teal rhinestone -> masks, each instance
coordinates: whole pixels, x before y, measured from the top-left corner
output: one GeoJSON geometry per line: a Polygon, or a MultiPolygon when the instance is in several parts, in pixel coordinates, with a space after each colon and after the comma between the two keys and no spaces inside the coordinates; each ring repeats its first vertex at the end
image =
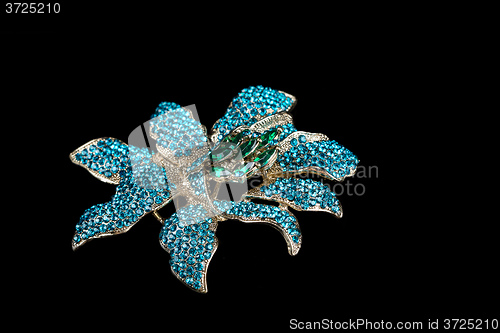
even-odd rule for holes
{"type": "Polygon", "coordinates": [[[278,133],[278,131],[276,128],[272,130],[267,132],[260,136],[261,143],[259,144],[258,149],[260,149],[266,146],[275,138],[278,133]]]}

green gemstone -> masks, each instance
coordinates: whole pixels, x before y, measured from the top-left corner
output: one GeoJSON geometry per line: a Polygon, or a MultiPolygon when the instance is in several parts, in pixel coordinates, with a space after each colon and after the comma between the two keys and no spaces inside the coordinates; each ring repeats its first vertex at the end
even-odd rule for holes
{"type": "Polygon", "coordinates": [[[217,162],[222,160],[230,155],[236,147],[236,145],[232,143],[228,144],[223,144],[218,148],[211,152],[211,154],[212,160],[217,162]]]}
{"type": "Polygon", "coordinates": [[[254,162],[259,162],[262,168],[263,167],[269,162],[269,161],[273,155],[276,150],[275,147],[274,149],[270,149],[265,151],[257,156],[254,160],[254,162]]]}
{"type": "Polygon", "coordinates": [[[233,171],[236,176],[240,177],[246,174],[247,173],[254,167],[255,163],[256,162],[247,162],[243,167],[236,169],[233,171]]]}
{"type": "Polygon", "coordinates": [[[269,131],[260,136],[261,143],[259,145],[258,149],[260,149],[264,147],[270,143],[276,136],[278,134],[278,130],[276,129],[269,131]]]}
{"type": "Polygon", "coordinates": [[[238,143],[244,135],[244,132],[246,131],[242,131],[232,138],[229,135],[224,138],[223,141],[226,142],[238,143]]]}
{"type": "Polygon", "coordinates": [[[222,167],[212,167],[212,175],[214,175],[216,177],[226,177],[231,175],[231,172],[227,170],[222,167]]]}
{"type": "Polygon", "coordinates": [[[256,139],[252,139],[240,145],[240,147],[242,155],[243,158],[247,156],[254,151],[257,145],[257,141],[256,139]]]}

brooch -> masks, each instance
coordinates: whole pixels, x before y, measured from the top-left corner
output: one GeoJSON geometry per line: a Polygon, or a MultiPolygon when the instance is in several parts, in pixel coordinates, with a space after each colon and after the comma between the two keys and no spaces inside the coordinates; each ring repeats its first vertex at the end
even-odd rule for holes
{"type": "Polygon", "coordinates": [[[194,106],[183,107],[171,102],[162,102],[148,121],[131,132],[127,143],[111,137],[93,139],[70,154],[71,161],[83,167],[99,180],[116,185],[116,192],[109,202],[97,204],[85,210],[77,224],[72,246],[74,250],[93,239],[126,232],[143,217],[150,213],[163,224],[159,237],[160,244],[170,255],[170,266],[174,276],[196,292],[207,293],[207,267],[219,244],[215,234],[219,221],[236,220],[248,223],[265,223],[277,229],[285,239],[290,256],[297,254],[302,244],[302,236],[297,219],[290,210],[329,212],[339,219],[343,213],[339,201],[327,185],[319,181],[297,177],[308,173],[318,175],[330,180],[340,181],[354,174],[359,161],[355,155],[335,141],[320,133],[310,133],[297,130],[289,112],[296,106],[296,97],[274,89],[258,86],[244,89],[232,100],[224,116],[215,123],[209,136],[206,129],[198,120],[194,106]],[[162,217],[159,210],[173,200],[177,211],[170,217],[162,217]],[[249,189],[248,178],[261,180],[260,184],[249,189]],[[255,203],[252,199],[270,200],[270,204],[255,203]]]}

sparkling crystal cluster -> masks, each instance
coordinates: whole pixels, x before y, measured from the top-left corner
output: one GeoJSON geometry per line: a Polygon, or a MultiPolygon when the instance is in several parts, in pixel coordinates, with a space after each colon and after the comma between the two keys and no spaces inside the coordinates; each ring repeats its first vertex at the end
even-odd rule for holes
{"type": "Polygon", "coordinates": [[[207,268],[219,244],[215,234],[219,221],[237,220],[247,223],[262,223],[272,225],[284,237],[291,255],[296,255],[302,244],[302,235],[297,219],[290,210],[324,211],[341,218],[342,210],[339,200],[326,184],[316,180],[299,178],[301,174],[311,172],[331,180],[342,181],[345,177],[353,175],[359,161],[356,156],[344,147],[322,134],[297,131],[289,112],[296,104],[295,97],[277,90],[258,86],[244,89],[233,99],[224,116],[215,123],[208,140],[205,129],[193,116],[190,110],[170,102],[162,102],[155,111],[150,121],[149,133],[156,142],[157,151],[133,146],[112,138],[95,139],[75,150],[70,156],[73,162],[83,167],[100,180],[117,185],[116,192],[111,201],[93,206],[86,210],[77,224],[73,242],[74,250],[91,239],[125,232],[150,211],[163,224],[159,237],[160,245],[170,254],[170,267],[176,277],[195,291],[207,293],[207,268]],[[247,192],[241,201],[216,200],[221,183],[248,178],[258,172],[262,177],[263,183],[247,192]],[[162,218],[156,211],[178,196],[186,196],[187,203],[168,218],[162,218]],[[252,198],[278,202],[278,206],[251,202],[252,198]]]}
{"type": "MultiPolygon", "coordinates": [[[[81,147],[74,157],[74,161],[110,179],[115,175],[119,175],[119,181],[116,192],[111,201],[93,206],[84,212],[76,226],[76,230],[73,240],[73,248],[77,248],[89,239],[125,232],[143,216],[155,209],[161,207],[170,200],[170,190],[162,172],[163,177],[153,177],[156,173],[140,172],[142,167],[151,166],[151,159],[145,158],[141,159],[140,166],[134,175],[128,153],[129,148],[118,140],[109,138],[99,140],[95,140],[88,145],[81,147]],[[158,186],[158,182],[163,182],[163,187],[158,186]],[[97,169],[91,168],[94,164],[98,165],[97,169]]],[[[147,156],[147,150],[135,155],[147,156]]],[[[161,171],[161,167],[154,165],[153,170],[161,171]]],[[[130,147],[131,150],[138,149],[134,147],[130,147]]]]}
{"type": "Polygon", "coordinates": [[[217,137],[218,141],[222,140],[226,135],[239,126],[249,126],[255,123],[262,118],[272,115],[278,112],[287,110],[291,108],[294,102],[293,98],[282,92],[261,86],[254,87],[252,86],[242,90],[232,101],[224,116],[215,123],[213,129],[217,131],[218,135],[217,137]]]}
{"type": "Polygon", "coordinates": [[[203,170],[188,175],[188,179],[190,183],[190,185],[193,189],[196,195],[198,196],[206,192],[205,181],[204,174],[203,170]]]}
{"type": "Polygon", "coordinates": [[[290,124],[279,125],[273,128],[276,129],[280,128],[281,130],[281,134],[273,139],[270,143],[270,145],[276,145],[280,142],[284,140],[286,138],[292,133],[297,131],[293,124],[289,123],[290,124]]]}
{"type": "Polygon", "coordinates": [[[129,160],[128,156],[129,150],[128,146],[119,140],[111,138],[104,138],[100,140],[95,140],[89,144],[82,146],[82,149],[75,154],[75,160],[81,165],[86,167],[90,170],[97,172],[111,181],[112,177],[119,178],[119,172],[126,170],[129,166],[129,160]]]}
{"type": "Polygon", "coordinates": [[[263,168],[266,169],[276,156],[276,148],[270,145],[279,134],[278,128],[273,128],[263,133],[253,133],[246,130],[234,135],[231,134],[225,137],[222,143],[216,149],[211,152],[211,159],[214,164],[211,175],[216,178],[228,179],[235,177],[250,176],[256,171],[263,168]],[[243,161],[232,168],[225,167],[224,164],[233,165],[234,160],[231,160],[226,163],[223,162],[236,153],[239,153],[243,161]]]}
{"type": "Polygon", "coordinates": [[[279,156],[277,162],[283,171],[300,171],[310,167],[315,167],[324,170],[329,174],[329,178],[341,181],[346,177],[353,174],[359,161],[353,153],[333,140],[329,141],[324,141],[306,142],[306,137],[302,135],[297,139],[296,137],[290,141],[292,148],[279,156]]]}
{"type": "Polygon", "coordinates": [[[272,224],[282,232],[289,236],[294,243],[299,244],[301,240],[301,232],[297,220],[293,214],[286,210],[276,206],[267,205],[244,201],[240,201],[224,213],[225,217],[234,219],[238,219],[245,222],[267,222],[272,224]]]}
{"type": "Polygon", "coordinates": [[[207,213],[201,205],[193,205],[180,209],[169,218],[165,220],[160,235],[160,245],[171,255],[170,264],[173,273],[182,281],[195,290],[203,292],[206,291],[206,281],[205,276],[207,267],[210,260],[217,247],[217,240],[214,232],[218,223],[213,222],[211,218],[205,218],[207,213]],[[179,219],[179,214],[184,216],[179,219]]]}
{"type": "Polygon", "coordinates": [[[190,156],[193,149],[204,147],[207,141],[207,138],[200,123],[193,118],[189,110],[182,108],[178,108],[170,111],[165,110],[150,122],[151,134],[152,138],[156,140],[157,144],[173,154],[175,157],[190,156]]]}
{"type": "Polygon", "coordinates": [[[261,198],[268,199],[289,205],[296,210],[323,210],[328,211],[340,217],[342,213],[339,201],[329,187],[321,182],[310,179],[293,178],[284,178],[280,177],[274,182],[268,185],[262,185],[249,193],[248,197],[255,198],[261,198]]]}

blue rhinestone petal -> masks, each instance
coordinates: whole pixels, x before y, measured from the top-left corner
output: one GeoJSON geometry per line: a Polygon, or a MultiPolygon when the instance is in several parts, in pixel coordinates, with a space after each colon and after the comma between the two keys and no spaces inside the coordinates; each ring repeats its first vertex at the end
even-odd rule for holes
{"type": "Polygon", "coordinates": [[[203,126],[193,116],[189,109],[180,107],[179,105],[169,102],[162,102],[155,112],[152,116],[152,120],[149,123],[152,138],[156,140],[157,146],[161,147],[166,151],[172,152],[172,155],[178,158],[184,156],[190,156],[193,149],[200,148],[206,145],[208,140],[204,133],[203,126]]]}
{"type": "Polygon", "coordinates": [[[273,183],[267,186],[263,185],[250,191],[246,197],[253,198],[271,199],[289,205],[293,208],[299,210],[316,210],[320,209],[330,212],[338,217],[342,217],[342,211],[339,200],[336,198],[335,193],[331,191],[329,187],[321,182],[309,179],[293,178],[280,178],[273,183]]]}
{"type": "Polygon", "coordinates": [[[118,184],[120,180],[120,172],[127,170],[130,165],[128,156],[129,154],[129,149],[126,144],[117,139],[107,137],[93,140],[79,148],[70,154],[70,159],[75,163],[83,167],[102,180],[114,184],[118,184]]]}
{"type": "Polygon", "coordinates": [[[193,149],[202,148],[207,144],[207,138],[200,123],[192,117],[190,112],[182,108],[165,113],[159,116],[150,121],[150,129],[153,137],[156,141],[157,146],[162,147],[166,151],[171,152],[175,157],[190,156],[193,149]]]}
{"type": "Polygon", "coordinates": [[[147,149],[130,147],[116,139],[106,138],[91,141],[92,145],[83,145],[89,148],[80,149],[73,155],[80,165],[88,169],[88,164],[80,163],[85,159],[94,159],[96,164],[111,165],[115,166],[119,182],[115,194],[109,202],[95,205],[85,211],[76,226],[76,230],[72,243],[73,248],[75,249],[92,239],[104,236],[126,232],[146,214],[167,204],[171,199],[171,191],[166,180],[165,170],[151,162],[151,152],[147,149]],[[134,169],[130,165],[134,163],[134,169]]]}
{"type": "Polygon", "coordinates": [[[218,242],[214,234],[217,224],[210,218],[206,218],[207,212],[201,205],[189,205],[181,208],[168,219],[165,222],[159,236],[160,244],[171,256],[170,263],[172,270],[176,277],[195,290],[203,293],[207,293],[206,274],[210,260],[217,248],[218,242]]]}
{"type": "Polygon", "coordinates": [[[152,119],[159,116],[164,114],[170,111],[176,110],[181,108],[181,106],[175,103],[171,102],[163,102],[159,104],[154,113],[151,115],[151,119],[152,119]]]}
{"type": "Polygon", "coordinates": [[[297,220],[293,214],[287,210],[280,207],[243,201],[233,204],[231,208],[224,213],[223,216],[229,219],[237,219],[244,222],[262,222],[270,224],[279,230],[287,242],[289,254],[293,255],[297,254],[300,248],[302,240],[302,236],[300,230],[297,220]]]}
{"type": "Polygon", "coordinates": [[[264,118],[279,112],[288,111],[293,107],[295,100],[281,92],[267,87],[259,86],[256,87],[252,86],[242,90],[232,101],[224,116],[214,124],[213,128],[218,134],[216,142],[220,141],[232,131],[238,127],[244,125],[249,126],[264,118]]]}
{"type": "Polygon", "coordinates": [[[346,177],[353,175],[359,162],[358,158],[350,151],[333,140],[329,141],[318,141],[303,143],[299,135],[299,140],[292,139],[291,143],[292,147],[287,151],[279,155],[276,162],[286,172],[302,172],[300,171],[319,169],[325,171],[324,176],[329,179],[341,181],[346,177]]]}

